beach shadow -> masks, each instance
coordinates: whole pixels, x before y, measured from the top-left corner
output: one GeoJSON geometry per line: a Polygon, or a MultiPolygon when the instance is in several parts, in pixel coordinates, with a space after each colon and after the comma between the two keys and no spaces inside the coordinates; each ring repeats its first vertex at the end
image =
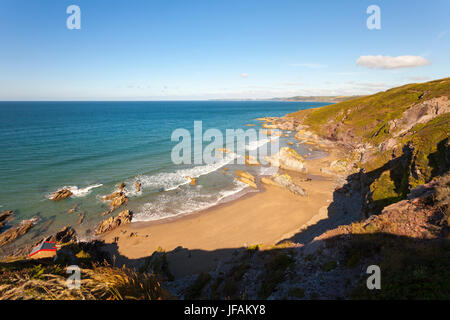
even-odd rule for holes
{"type": "Polygon", "coordinates": [[[316,237],[327,231],[334,229],[342,225],[346,225],[367,218],[373,214],[379,214],[384,207],[390,204],[406,198],[408,190],[408,179],[412,158],[412,150],[409,145],[405,145],[400,156],[388,161],[377,169],[367,172],[363,170],[347,176],[346,181],[341,187],[336,188],[333,194],[333,199],[327,208],[327,218],[320,220],[316,224],[306,227],[290,238],[281,240],[278,244],[288,241],[302,244],[306,244],[312,241],[316,237]],[[395,191],[400,196],[386,198],[381,200],[373,201],[370,186],[375,180],[379,179],[384,172],[388,172],[389,177],[394,184],[395,191]]]}

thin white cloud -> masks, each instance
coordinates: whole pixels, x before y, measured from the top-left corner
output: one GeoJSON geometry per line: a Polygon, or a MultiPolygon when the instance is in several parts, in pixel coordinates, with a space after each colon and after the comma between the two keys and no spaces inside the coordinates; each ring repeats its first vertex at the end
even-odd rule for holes
{"type": "Polygon", "coordinates": [[[303,67],[313,69],[326,68],[327,66],[328,65],[313,63],[303,63],[299,64],[292,64],[289,66],[296,67],[303,67]]]}
{"type": "Polygon", "coordinates": [[[249,77],[248,76],[248,74],[247,73],[244,73],[240,74],[240,77],[245,78],[249,77]]]}
{"type": "Polygon", "coordinates": [[[357,59],[356,64],[369,68],[374,69],[390,69],[409,68],[423,66],[431,64],[428,60],[421,56],[413,56],[409,55],[403,56],[399,56],[395,57],[378,55],[376,56],[369,55],[367,56],[361,56],[357,59]]]}
{"type": "Polygon", "coordinates": [[[437,37],[438,40],[439,38],[439,40],[446,36],[446,35],[448,31],[446,30],[441,32],[440,32],[437,37]]]}

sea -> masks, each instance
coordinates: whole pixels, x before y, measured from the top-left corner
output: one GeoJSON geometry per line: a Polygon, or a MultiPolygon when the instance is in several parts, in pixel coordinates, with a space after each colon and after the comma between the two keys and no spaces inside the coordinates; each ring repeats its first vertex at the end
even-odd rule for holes
{"type": "MultiPolygon", "coordinates": [[[[172,134],[177,129],[189,130],[194,140],[194,121],[202,121],[203,132],[211,128],[220,130],[225,137],[227,129],[260,129],[262,122],[254,119],[262,117],[282,116],[295,111],[323,106],[329,103],[269,101],[212,101],[84,102],[0,102],[0,211],[15,210],[15,223],[25,219],[36,217],[38,222],[24,239],[37,239],[44,234],[49,234],[69,225],[75,228],[82,239],[91,239],[96,224],[105,218],[100,215],[110,207],[103,197],[117,190],[119,183],[124,182],[126,186],[124,190],[129,200],[128,204],[116,210],[114,214],[126,208],[134,212],[133,221],[152,221],[178,217],[209,208],[217,204],[235,199],[255,190],[236,179],[235,170],[243,169],[257,175],[264,174],[265,166],[234,165],[233,157],[226,156],[214,163],[175,164],[171,157],[173,149],[180,141],[172,141],[172,134]],[[68,189],[74,194],[71,198],[56,202],[50,200],[53,193],[64,188],[68,189]],[[196,185],[190,185],[190,177],[198,179],[196,185]],[[139,192],[134,188],[137,180],[142,186],[139,192]],[[76,212],[68,213],[76,205],[76,212]]],[[[292,147],[302,155],[317,156],[321,151],[296,143],[292,147]]],[[[293,131],[279,138],[280,147],[286,146],[289,141],[295,142],[293,131]]],[[[248,149],[260,148],[271,141],[248,141],[248,149]]]]}

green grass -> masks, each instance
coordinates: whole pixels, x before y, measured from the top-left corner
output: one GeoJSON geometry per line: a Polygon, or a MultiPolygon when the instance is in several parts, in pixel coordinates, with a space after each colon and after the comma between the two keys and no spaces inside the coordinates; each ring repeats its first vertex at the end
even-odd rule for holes
{"type": "Polygon", "coordinates": [[[208,273],[200,273],[197,278],[191,286],[187,288],[184,297],[186,300],[190,300],[199,298],[201,295],[203,289],[206,285],[211,279],[211,275],[208,273]]]}
{"type": "Polygon", "coordinates": [[[288,293],[289,296],[297,298],[304,298],[305,296],[305,290],[299,287],[294,287],[290,289],[288,293]]]}
{"type": "Polygon", "coordinates": [[[395,88],[369,96],[360,97],[335,104],[319,108],[299,111],[288,115],[301,120],[314,131],[321,135],[326,135],[326,125],[330,122],[342,124],[339,130],[344,131],[350,128],[354,130],[355,135],[361,137],[363,141],[372,143],[376,145],[388,137],[389,133],[385,128],[386,123],[391,120],[399,118],[405,110],[414,103],[427,100],[432,98],[450,94],[450,78],[446,78],[425,83],[417,84],[411,84],[395,88]]]}
{"type": "Polygon", "coordinates": [[[260,288],[258,293],[260,297],[264,299],[270,296],[274,291],[277,285],[284,280],[285,273],[288,268],[294,266],[295,261],[289,253],[283,252],[274,252],[267,263],[265,265],[265,274],[260,288]]]}

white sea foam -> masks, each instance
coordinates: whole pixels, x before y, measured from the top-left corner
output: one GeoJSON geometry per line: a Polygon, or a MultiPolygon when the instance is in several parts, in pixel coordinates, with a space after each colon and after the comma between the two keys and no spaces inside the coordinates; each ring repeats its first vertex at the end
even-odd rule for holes
{"type": "Polygon", "coordinates": [[[144,204],[133,217],[133,222],[144,221],[153,221],[187,214],[200,211],[211,207],[222,202],[233,199],[233,197],[248,187],[249,186],[239,181],[235,181],[234,189],[229,190],[225,190],[215,194],[203,195],[193,190],[186,190],[183,196],[166,193],[162,194],[154,201],[144,204]]]}
{"type": "Polygon", "coordinates": [[[142,189],[153,190],[171,191],[176,189],[183,185],[190,184],[190,178],[196,178],[213,172],[230,163],[237,158],[237,155],[233,153],[228,154],[225,154],[223,159],[218,159],[217,163],[196,166],[191,168],[177,170],[173,172],[164,172],[151,175],[140,175],[132,179],[125,181],[126,186],[124,192],[129,196],[140,196],[142,193],[142,189]],[[138,193],[134,186],[137,180],[141,183],[141,191],[138,193]]]}
{"type": "Polygon", "coordinates": [[[252,151],[250,150],[255,150],[261,147],[270,142],[272,142],[280,138],[279,136],[275,136],[270,138],[265,138],[257,140],[251,141],[249,143],[246,147],[247,150],[252,151]]]}
{"type": "Polygon", "coordinates": [[[79,186],[65,186],[56,190],[56,191],[51,193],[46,196],[48,199],[52,199],[54,193],[61,190],[66,189],[67,189],[72,192],[72,197],[76,197],[76,198],[80,197],[84,197],[89,194],[92,190],[92,189],[97,188],[103,186],[103,184],[96,184],[81,188],[77,187],[79,186]]]}

